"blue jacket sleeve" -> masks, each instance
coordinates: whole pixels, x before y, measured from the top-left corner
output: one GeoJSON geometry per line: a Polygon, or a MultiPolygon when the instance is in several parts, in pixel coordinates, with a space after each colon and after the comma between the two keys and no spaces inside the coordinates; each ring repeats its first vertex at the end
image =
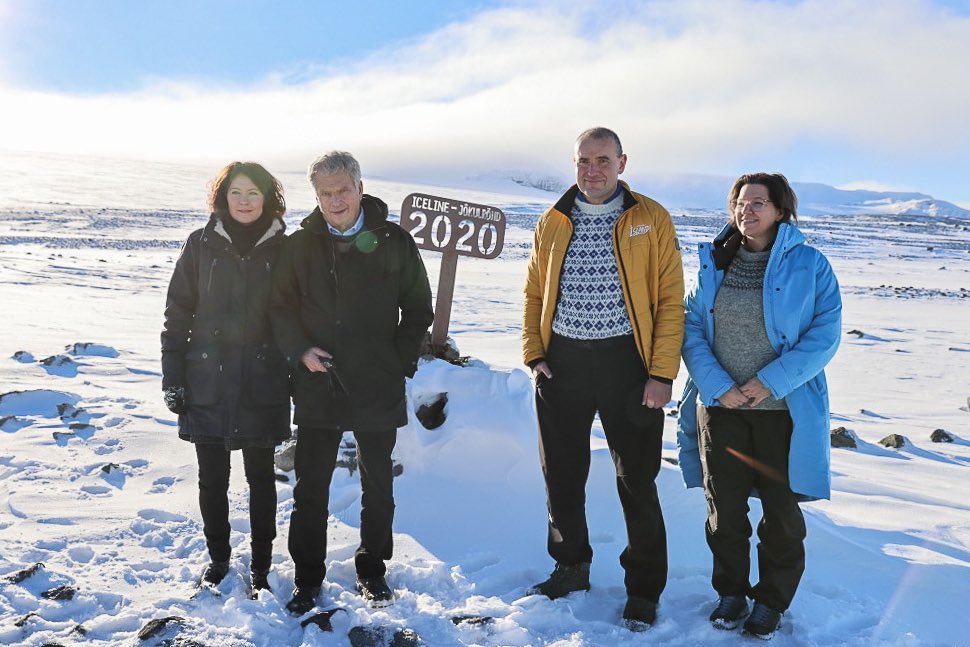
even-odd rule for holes
{"type": "Polygon", "coordinates": [[[821,372],[835,354],[841,339],[841,299],[837,280],[829,262],[822,254],[817,252],[815,262],[815,294],[813,314],[807,329],[801,331],[795,343],[758,372],[758,377],[777,400],[783,398],[821,372]]]}
{"type": "Polygon", "coordinates": [[[705,319],[709,308],[708,299],[713,303],[713,295],[705,295],[702,288],[702,277],[699,273],[694,286],[685,299],[685,336],[682,348],[682,355],[690,377],[697,386],[701,402],[706,406],[712,406],[717,399],[734,385],[734,381],[720,365],[713,352],[711,341],[707,336],[705,319]]]}

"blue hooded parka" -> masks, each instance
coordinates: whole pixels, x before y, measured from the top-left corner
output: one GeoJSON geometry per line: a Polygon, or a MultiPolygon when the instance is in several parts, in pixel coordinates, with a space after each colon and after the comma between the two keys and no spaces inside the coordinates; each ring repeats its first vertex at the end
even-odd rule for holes
{"type": "MultiPolygon", "coordinates": [[[[775,398],[785,400],[794,423],[788,463],[790,487],[803,500],[830,498],[829,415],[828,389],[823,369],[835,354],[841,338],[841,301],[838,283],[827,259],[817,250],[806,243],[805,237],[794,223],[781,222],[771,250],[764,278],[763,297],[766,333],[778,357],[760,370],[756,375],[775,398]]],[[[699,450],[696,408],[697,400],[706,406],[718,406],[718,398],[735,383],[720,365],[713,352],[715,298],[740,238],[738,230],[729,223],[712,242],[698,245],[700,262],[696,284],[686,298],[685,337],[681,353],[690,375],[681,400],[678,430],[678,441],[681,469],[687,488],[704,486],[699,450]]]]}

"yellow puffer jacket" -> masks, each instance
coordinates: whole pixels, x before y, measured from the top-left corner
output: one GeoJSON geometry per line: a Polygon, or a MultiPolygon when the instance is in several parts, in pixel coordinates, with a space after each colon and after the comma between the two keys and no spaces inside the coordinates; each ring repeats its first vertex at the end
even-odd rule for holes
{"type": "MultiPolygon", "coordinates": [[[[613,246],[627,309],[633,328],[636,344],[649,376],[673,380],[678,373],[684,330],[684,279],[679,245],[670,215],[660,204],[642,195],[632,192],[626,183],[622,182],[625,209],[618,219],[613,232],[613,246]]],[[[567,249],[572,239],[573,226],[569,215],[579,189],[574,185],[556,204],[541,216],[536,227],[526,283],[523,325],[523,361],[528,364],[544,358],[552,335],[552,322],[558,298],[560,276],[567,249]]]]}

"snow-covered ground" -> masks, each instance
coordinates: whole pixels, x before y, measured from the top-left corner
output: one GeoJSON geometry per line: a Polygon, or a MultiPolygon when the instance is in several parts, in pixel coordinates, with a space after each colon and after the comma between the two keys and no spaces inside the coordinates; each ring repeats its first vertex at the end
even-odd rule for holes
{"type": "MultiPolygon", "coordinates": [[[[423,363],[409,387],[412,403],[447,391],[447,422],[428,431],[413,417],[399,433],[395,552],[387,577],[399,600],[387,609],[369,609],[352,592],[360,499],[357,473],[338,468],[331,493],[329,572],[320,608],[338,607],[331,632],[302,625],[282,608],[292,591],[293,566],[285,549],[294,475],[279,484],[278,530],[270,592],[248,600],[248,520],[241,460],[234,456],[231,498],[235,573],[213,594],[193,597],[195,581],[207,561],[196,500],[194,451],[176,437],[174,419],[161,402],[158,337],[167,283],[181,240],[202,223],[205,182],[215,169],[109,160],[73,165],[62,158],[8,155],[0,172],[0,617],[0,645],[348,645],[356,627],[383,628],[387,642],[395,632],[410,627],[426,645],[668,645],[737,644],[737,632],[716,632],[706,620],[715,596],[709,586],[710,556],[702,536],[705,507],[700,490],[684,490],[677,465],[665,461],[658,481],[668,527],[671,571],[657,624],[645,634],[632,634],[618,623],[624,599],[618,556],[626,539],[602,430],[594,429],[588,512],[595,552],[591,592],[553,601],[523,595],[552,568],[545,550],[545,512],[530,381],[519,365],[521,290],[534,219],[557,196],[496,180],[456,189],[365,179],[365,190],[386,200],[395,212],[410,191],[457,197],[503,208],[510,217],[504,252],[498,260],[461,259],[450,331],[461,351],[477,359],[462,369],[437,360],[423,363]],[[143,642],[136,635],[150,620],[172,616],[184,619],[143,642]],[[72,599],[46,599],[43,594],[63,585],[74,588],[72,599]],[[12,577],[37,563],[45,565],[16,583],[12,577]]],[[[798,594],[773,643],[779,645],[970,645],[970,324],[970,220],[916,216],[836,215],[804,217],[802,227],[832,261],[841,281],[845,305],[843,345],[829,369],[834,426],[844,426],[858,438],[858,449],[833,449],[833,499],[806,504],[808,567],[798,594]],[[909,439],[902,449],[886,449],[877,441],[894,432],[909,439]],[[954,435],[953,443],[931,443],[935,428],[954,435]]],[[[697,268],[691,249],[718,229],[723,215],[705,211],[674,211],[689,278],[697,268]]],[[[313,204],[301,173],[279,172],[286,185],[291,229],[313,204]]],[[[675,419],[668,416],[663,456],[675,459],[675,419]]],[[[436,283],[439,258],[426,254],[429,273],[436,283]]]]}

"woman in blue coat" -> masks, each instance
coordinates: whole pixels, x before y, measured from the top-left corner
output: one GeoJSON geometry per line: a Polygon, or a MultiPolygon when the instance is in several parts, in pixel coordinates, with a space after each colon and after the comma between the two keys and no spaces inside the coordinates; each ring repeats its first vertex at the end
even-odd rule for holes
{"type": "Polygon", "coordinates": [[[728,196],[729,222],[712,243],[699,244],[700,265],[696,285],[686,300],[685,338],[682,355],[690,375],[681,404],[678,438],[683,474],[688,487],[703,486],[708,506],[706,538],[713,555],[712,584],[720,599],[710,618],[716,628],[733,629],[746,617],[744,632],[769,640],[792,601],[805,566],[805,522],[798,501],[829,497],[829,403],[824,368],[837,351],[841,333],[841,302],[837,280],[826,257],[809,245],[795,223],[797,199],[786,178],[780,174],[755,173],[742,176],[734,184],[728,196]],[[764,513],[758,527],[758,583],[749,584],[751,526],[748,520],[748,497],[759,496],[764,513]],[[755,604],[749,616],[747,598],[751,597],[755,604]]]}

